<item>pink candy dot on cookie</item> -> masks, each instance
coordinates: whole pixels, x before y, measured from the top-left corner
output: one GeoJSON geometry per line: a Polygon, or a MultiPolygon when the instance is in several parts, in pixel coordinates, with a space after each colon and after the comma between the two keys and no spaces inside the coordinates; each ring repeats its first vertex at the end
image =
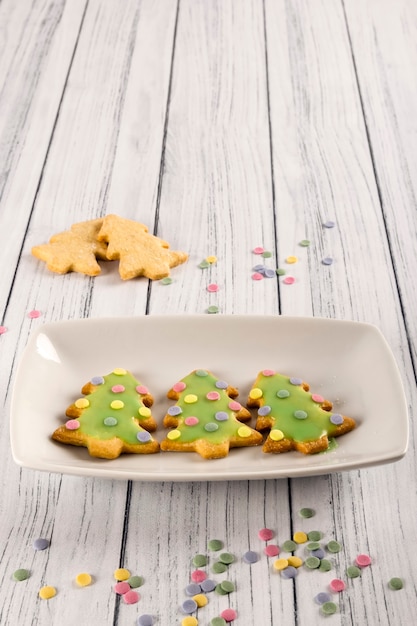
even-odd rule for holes
{"type": "Polygon", "coordinates": [[[235,401],[231,401],[228,406],[233,411],[238,411],[242,408],[240,404],[241,403],[239,403],[235,401]]]}
{"type": "Polygon", "coordinates": [[[68,420],[65,425],[68,430],[76,430],[80,427],[80,423],[78,420],[72,419],[73,420],[68,420]]]}
{"type": "Polygon", "coordinates": [[[136,388],[137,393],[143,395],[145,395],[149,393],[148,389],[147,387],[142,385],[138,385],[136,388]]]}
{"type": "Polygon", "coordinates": [[[173,385],[173,390],[178,393],[178,392],[182,392],[186,387],[186,385],[184,382],[180,381],[181,382],[178,382],[173,385]]]}
{"type": "Polygon", "coordinates": [[[115,393],[123,393],[125,391],[125,387],[122,385],[114,385],[112,388],[112,392],[115,393]]]}

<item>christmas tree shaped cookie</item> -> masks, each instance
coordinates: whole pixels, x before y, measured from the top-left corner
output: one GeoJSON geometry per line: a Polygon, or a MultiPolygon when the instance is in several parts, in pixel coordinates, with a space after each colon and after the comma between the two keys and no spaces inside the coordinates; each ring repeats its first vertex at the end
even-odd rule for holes
{"type": "Polygon", "coordinates": [[[63,274],[73,271],[92,276],[96,276],[102,271],[96,259],[107,260],[107,244],[96,239],[103,222],[102,218],[77,223],[72,225],[70,230],[53,235],[47,244],[34,246],[31,251],[34,256],[46,262],[48,269],[56,273],[63,274]]]}
{"type": "Polygon", "coordinates": [[[271,429],[263,447],[263,451],[277,453],[284,452],[294,449],[307,454],[323,451],[329,447],[329,437],[336,437],[352,430],[356,424],[354,419],[332,412],[332,404],[319,395],[310,393],[308,384],[298,378],[284,376],[271,370],[264,370],[259,373],[249,394],[247,407],[258,409],[256,429],[260,431],[271,429]]]}
{"type": "Polygon", "coordinates": [[[105,217],[101,228],[97,236],[98,240],[102,242],[108,242],[107,256],[109,260],[119,259],[119,274],[124,281],[142,275],[152,280],[158,280],[169,276],[171,268],[183,263],[188,259],[188,255],[184,252],[171,251],[167,242],[149,233],[147,227],[141,223],[111,214],[105,217]]]}
{"type": "Polygon", "coordinates": [[[140,384],[131,373],[119,367],[108,375],[95,377],[81,389],[84,396],[68,407],[66,414],[70,419],[51,435],[54,440],[72,445],[87,447],[91,456],[109,459],[117,458],[121,453],[153,453],[159,451],[159,445],[149,433],[157,428],[149,407],[153,404],[153,398],[146,387],[140,384]]]}
{"type": "Polygon", "coordinates": [[[259,445],[263,439],[262,435],[243,423],[251,418],[250,413],[235,400],[238,391],[206,370],[200,369],[194,371],[173,386],[167,394],[169,398],[177,401],[175,405],[169,408],[164,420],[164,426],[173,428],[161,443],[161,450],[186,451],[194,451],[200,454],[203,458],[212,459],[226,457],[231,447],[241,447],[259,445]]]}

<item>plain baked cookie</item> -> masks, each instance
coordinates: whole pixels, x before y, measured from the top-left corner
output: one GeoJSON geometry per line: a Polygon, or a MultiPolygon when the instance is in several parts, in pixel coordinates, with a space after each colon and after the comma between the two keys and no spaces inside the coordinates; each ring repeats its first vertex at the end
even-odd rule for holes
{"type": "Polygon", "coordinates": [[[70,419],[52,434],[53,439],[62,443],[86,447],[91,456],[109,459],[117,458],[121,453],[147,454],[159,452],[159,445],[150,434],[156,427],[156,422],[151,413],[153,398],[148,389],[139,383],[131,373],[122,368],[118,368],[108,375],[93,377],[82,389],[83,396],[68,407],[66,414],[70,419]]]}
{"type": "Polygon", "coordinates": [[[72,224],[70,230],[53,235],[48,243],[32,247],[31,254],[46,263],[49,270],[56,273],[63,274],[73,271],[91,276],[97,276],[102,271],[96,259],[107,260],[107,244],[96,239],[103,222],[102,218],[72,224]]]}
{"type": "Polygon", "coordinates": [[[195,451],[206,459],[215,459],[227,456],[230,448],[260,445],[263,440],[263,435],[241,422],[251,420],[251,414],[235,400],[237,393],[236,388],[229,386],[227,382],[218,379],[210,372],[203,369],[196,369],[172,387],[167,394],[168,398],[176,400],[176,404],[170,407],[164,418],[164,426],[173,428],[161,443],[161,450],[184,452],[195,451]]]}
{"type": "Polygon", "coordinates": [[[107,255],[108,260],[119,260],[119,274],[124,281],[139,276],[144,276],[152,280],[159,280],[169,276],[170,269],[183,263],[189,258],[187,253],[170,250],[167,242],[149,233],[146,225],[112,214],[105,217],[101,228],[97,236],[99,241],[108,242],[107,255]]]}
{"type": "Polygon", "coordinates": [[[247,407],[259,409],[255,428],[260,431],[271,429],[263,446],[263,452],[281,453],[294,449],[306,454],[319,452],[329,449],[329,437],[336,437],[351,431],[356,425],[355,419],[332,412],[332,403],[317,394],[310,393],[308,384],[297,378],[284,376],[272,370],[262,370],[258,375],[249,394],[247,402],[247,407]]]}

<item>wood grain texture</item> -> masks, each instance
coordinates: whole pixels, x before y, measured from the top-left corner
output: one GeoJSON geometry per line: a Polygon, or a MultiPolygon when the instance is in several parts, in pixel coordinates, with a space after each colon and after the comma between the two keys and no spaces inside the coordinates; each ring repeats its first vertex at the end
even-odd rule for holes
{"type": "Polygon", "coordinates": [[[374,563],[337,598],[339,612],[330,618],[335,626],[406,624],[416,600],[415,515],[417,508],[414,424],[408,456],[397,464],[340,474],[287,480],[185,483],[133,483],[61,476],[18,468],[11,458],[8,427],[10,401],[16,368],[31,331],[45,321],[89,317],[204,313],[213,303],[224,313],[304,315],[358,320],[377,324],[389,342],[403,378],[411,416],[417,400],[413,364],[416,337],[413,268],[415,264],[415,106],[415,7],[410,1],[288,0],[212,0],[43,1],[35,3],[0,2],[0,248],[4,268],[0,288],[0,309],[8,332],[0,336],[0,368],[2,491],[0,624],[70,625],[75,623],[129,625],[142,613],[152,613],[162,626],[181,624],[181,606],[197,552],[209,554],[208,574],[220,580],[227,576],[237,587],[229,597],[210,593],[208,606],[197,612],[202,625],[230,605],[237,609],[239,625],[300,626],[324,623],[314,598],[336,575],[346,579],[346,568],[360,552],[370,553],[374,563]],[[55,276],[30,255],[30,248],[77,221],[114,213],[144,222],[175,249],[189,251],[189,262],[173,270],[171,286],[144,280],[120,281],[115,264],[103,263],[100,277],[55,276]],[[258,529],[272,528],[280,545],[296,531],[322,530],[324,542],[335,538],[343,544],[330,573],[301,570],[295,581],[283,580],[264,553],[258,529]],[[115,597],[112,572],[121,564],[144,577],[140,603],[132,607],[115,597]],[[223,577],[210,570],[218,556],[208,550],[208,540],[218,537],[237,560],[223,577]],[[253,266],[262,261],[271,268],[284,267],[297,281],[286,286],[281,278],[252,281],[253,266]],[[37,599],[42,584],[56,585],[59,594],[48,602],[37,599]],[[73,580],[80,571],[92,573],[94,585],[78,589],[73,580]],[[50,550],[34,553],[31,542],[42,535],[51,538],[50,550]],[[403,576],[406,583],[402,592],[391,592],[386,584],[391,576],[403,576]],[[12,580],[13,570],[27,566],[32,576],[23,584],[12,580]],[[249,566],[242,560],[248,548],[259,553],[259,562],[249,566]],[[217,254],[217,263],[202,271],[198,266],[202,259],[217,254]],[[253,254],[253,248],[261,245],[273,255],[266,260],[253,254]],[[309,521],[298,515],[303,506],[317,510],[309,521]],[[35,308],[42,310],[42,318],[30,321],[26,313],[35,308]],[[218,293],[207,292],[209,282],[219,283],[218,293]],[[331,218],[337,223],[333,230],[322,227],[331,218]],[[298,264],[285,263],[288,255],[297,255],[298,264]],[[321,264],[325,255],[334,258],[331,266],[321,264]],[[298,246],[302,239],[310,239],[310,247],[298,246]]]}

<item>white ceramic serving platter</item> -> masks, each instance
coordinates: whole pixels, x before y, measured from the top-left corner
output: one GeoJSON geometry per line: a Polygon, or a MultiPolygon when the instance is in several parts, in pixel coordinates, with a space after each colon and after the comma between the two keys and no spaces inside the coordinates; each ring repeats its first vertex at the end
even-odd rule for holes
{"type": "MultiPolygon", "coordinates": [[[[25,467],[53,472],[114,479],[129,479],[147,481],[202,481],[279,478],[309,476],[355,469],[396,461],[404,456],[408,443],[408,422],[407,407],[397,366],[387,343],[376,326],[362,323],[314,318],[295,318],[278,316],[204,315],[148,316],[133,318],[89,319],[52,323],[41,327],[31,336],[16,374],[11,409],[11,442],[14,461],[25,467]],[[86,449],[57,443],[50,439],[51,433],[65,421],[65,408],[80,396],[81,387],[95,375],[105,375],[117,367],[128,369],[154,394],[153,414],[160,424],[167,408],[174,403],[165,397],[172,385],[194,369],[207,369],[239,389],[239,400],[243,405],[259,369],[273,369],[287,375],[299,377],[310,384],[310,389],[333,402],[334,410],[357,419],[357,429],[337,439],[337,446],[329,452],[308,456],[295,452],[276,455],[263,453],[261,447],[232,449],[225,459],[205,460],[195,453],[162,452],[150,455],[123,455],[112,461],[90,457],[86,449]]],[[[165,435],[162,424],[155,435],[160,441],[165,435]]]]}

